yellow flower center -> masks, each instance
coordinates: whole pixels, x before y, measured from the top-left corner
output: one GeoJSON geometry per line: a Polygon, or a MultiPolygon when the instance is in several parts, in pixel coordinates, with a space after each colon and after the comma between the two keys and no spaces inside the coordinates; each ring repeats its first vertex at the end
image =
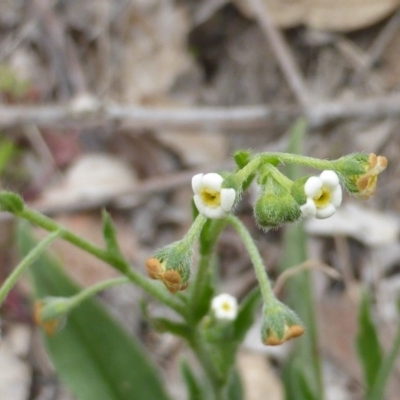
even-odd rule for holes
{"type": "Polygon", "coordinates": [[[231,304],[229,302],[226,302],[222,303],[221,307],[223,311],[227,312],[231,311],[231,304]]]}
{"type": "Polygon", "coordinates": [[[202,201],[209,207],[215,208],[216,207],[220,206],[220,192],[207,188],[203,188],[200,193],[202,201]]]}
{"type": "Polygon", "coordinates": [[[313,197],[313,200],[317,208],[323,208],[327,206],[330,202],[331,198],[331,194],[330,190],[324,187],[322,187],[319,191],[316,196],[313,197]]]}

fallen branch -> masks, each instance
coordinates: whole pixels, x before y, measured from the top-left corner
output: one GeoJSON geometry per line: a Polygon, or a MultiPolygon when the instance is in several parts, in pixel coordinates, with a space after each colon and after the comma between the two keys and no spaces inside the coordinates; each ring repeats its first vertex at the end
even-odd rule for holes
{"type": "Polygon", "coordinates": [[[81,112],[75,109],[71,109],[71,104],[57,105],[22,106],[0,105],[0,129],[14,127],[29,124],[35,124],[40,127],[47,126],[101,126],[105,124],[119,124],[133,129],[182,130],[209,130],[261,129],[269,127],[272,120],[286,123],[300,116],[304,116],[308,121],[311,127],[318,127],[332,122],[354,118],[368,120],[400,116],[400,93],[394,93],[389,95],[351,101],[330,101],[318,103],[304,109],[294,106],[262,106],[221,108],[217,107],[210,108],[204,107],[183,108],[179,109],[146,107],[112,104],[99,104],[95,110],[85,110],[81,112]]]}

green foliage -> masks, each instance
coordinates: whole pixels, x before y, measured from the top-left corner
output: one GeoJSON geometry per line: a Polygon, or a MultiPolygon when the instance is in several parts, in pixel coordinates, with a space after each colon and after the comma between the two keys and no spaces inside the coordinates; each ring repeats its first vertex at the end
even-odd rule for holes
{"type": "Polygon", "coordinates": [[[364,378],[367,388],[367,393],[370,393],[375,383],[378,371],[382,361],[383,355],[382,347],[379,342],[377,330],[372,320],[371,311],[371,301],[367,292],[364,292],[360,306],[359,319],[359,330],[356,341],[356,345],[361,364],[364,372],[364,378]]]}
{"type": "Polygon", "coordinates": [[[188,364],[184,359],[181,363],[181,370],[186,386],[188,394],[187,397],[188,400],[206,400],[204,389],[188,364]]]}
{"type": "MultiPolygon", "coordinates": [[[[308,271],[293,277],[288,281],[287,302],[299,316],[305,327],[306,333],[296,341],[296,349],[285,368],[284,381],[288,400],[310,400],[304,393],[311,392],[313,399],[323,400],[324,396],[323,392],[321,363],[318,345],[315,310],[311,277],[308,271]],[[299,388],[294,392],[293,387],[299,388]],[[301,368],[296,367],[296,362],[301,368]],[[299,372],[303,376],[298,376],[299,372]]],[[[282,270],[301,264],[307,259],[306,236],[302,222],[286,227],[284,234],[283,257],[281,264],[282,270]]],[[[291,137],[288,152],[294,154],[301,154],[307,127],[305,120],[299,119],[291,130],[291,137]]],[[[303,175],[300,167],[288,164],[285,169],[288,178],[295,180],[303,175]]]]}
{"type": "Polygon", "coordinates": [[[257,287],[250,292],[242,301],[239,308],[238,314],[234,322],[234,330],[233,337],[236,341],[240,343],[244,338],[248,330],[250,329],[254,322],[255,316],[256,311],[257,311],[261,301],[261,296],[260,289],[257,287]]]}
{"type": "Polygon", "coordinates": [[[1,191],[0,194],[0,210],[2,211],[6,211],[17,214],[21,212],[24,210],[24,203],[21,197],[18,195],[12,192],[5,191],[1,191]]]}
{"type": "Polygon", "coordinates": [[[229,383],[228,381],[227,396],[228,400],[244,400],[245,396],[240,376],[237,370],[234,368],[231,373],[229,383]]]}
{"type": "MultiPolygon", "coordinates": [[[[51,358],[54,363],[61,378],[79,400],[93,400],[160,399],[164,400],[168,399],[156,370],[147,357],[141,345],[127,334],[117,322],[113,320],[101,305],[95,299],[88,299],[70,314],[66,327],[53,337],[46,336],[44,339],[51,358]]],[[[46,296],[71,296],[79,292],[78,286],[69,279],[52,257],[45,255],[34,263],[31,275],[35,290],[35,296],[39,298],[46,296]]],[[[37,244],[29,232],[26,225],[20,227],[18,237],[20,252],[25,255],[37,244]]]]}
{"type": "Polygon", "coordinates": [[[0,142],[0,176],[2,175],[4,171],[8,164],[15,154],[16,152],[16,147],[13,142],[7,139],[2,139],[0,142]]]}
{"type": "MultiPolygon", "coordinates": [[[[250,151],[241,150],[237,151],[236,151],[234,155],[234,159],[238,167],[238,169],[241,169],[245,167],[251,160],[252,154],[250,151]]],[[[250,185],[255,177],[255,173],[253,173],[243,182],[242,187],[242,191],[243,191],[247,190],[250,185]]]]}
{"type": "Polygon", "coordinates": [[[384,354],[378,338],[378,331],[371,317],[371,301],[367,292],[364,292],[360,306],[359,319],[359,330],[356,343],[360,361],[364,371],[364,380],[366,389],[365,398],[368,400],[382,400],[385,396],[385,392],[387,387],[387,383],[392,371],[400,350],[400,324],[398,324],[397,333],[393,343],[388,352],[384,354]]]}
{"type": "Polygon", "coordinates": [[[120,257],[121,253],[119,245],[117,239],[117,233],[115,227],[109,214],[105,209],[102,213],[103,221],[103,235],[106,245],[108,251],[112,256],[120,257]]]}

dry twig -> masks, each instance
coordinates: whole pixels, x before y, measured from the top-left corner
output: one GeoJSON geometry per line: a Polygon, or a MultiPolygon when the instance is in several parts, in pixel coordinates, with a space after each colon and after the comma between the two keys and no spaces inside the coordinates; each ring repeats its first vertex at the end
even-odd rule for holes
{"type": "Polygon", "coordinates": [[[297,100],[303,107],[307,107],[312,103],[312,99],[303,78],[294,56],[290,48],[286,42],[282,34],[275,26],[269,15],[268,11],[264,3],[259,0],[250,0],[250,4],[251,4],[255,13],[255,16],[270,44],[285,77],[288,83],[295,95],[297,100]]]}
{"type": "Polygon", "coordinates": [[[332,278],[337,280],[341,279],[341,274],[331,267],[319,261],[313,260],[308,260],[300,264],[284,271],[284,272],[280,274],[274,285],[273,289],[275,294],[279,294],[286,282],[289,278],[298,274],[306,270],[315,269],[323,272],[332,278]]]}
{"type": "Polygon", "coordinates": [[[247,107],[236,107],[226,108],[216,107],[210,108],[204,107],[180,108],[182,109],[158,108],[102,103],[96,112],[83,111],[79,113],[71,110],[70,104],[58,105],[24,106],[0,105],[0,129],[20,126],[26,124],[35,124],[39,127],[50,126],[71,126],[90,127],[101,126],[105,124],[120,123],[125,127],[133,129],[180,130],[197,130],[214,131],[227,129],[236,130],[243,129],[247,130],[269,128],[271,120],[286,123],[295,118],[302,116],[307,119],[311,127],[319,127],[337,121],[355,118],[367,120],[400,116],[400,92],[384,96],[379,96],[351,101],[329,101],[310,106],[303,110],[299,107],[287,105],[283,106],[272,106],[262,105],[247,107]]]}

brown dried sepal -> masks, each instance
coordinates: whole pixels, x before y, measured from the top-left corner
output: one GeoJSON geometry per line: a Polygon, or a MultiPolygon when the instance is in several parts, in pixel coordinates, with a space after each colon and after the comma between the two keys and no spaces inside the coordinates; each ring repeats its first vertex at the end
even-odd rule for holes
{"type": "Polygon", "coordinates": [[[182,279],[178,271],[174,270],[165,270],[165,266],[156,258],[149,258],[146,262],[146,266],[147,272],[150,278],[160,280],[164,283],[167,288],[171,293],[175,293],[182,290],[186,289],[188,285],[188,282],[182,284],[182,279]]]}
{"type": "Polygon", "coordinates": [[[362,175],[358,178],[356,182],[356,186],[358,190],[358,197],[363,199],[367,199],[374,195],[376,191],[376,187],[378,175],[381,172],[387,167],[388,162],[386,157],[382,156],[377,156],[373,153],[371,153],[368,160],[369,166],[368,170],[362,175]]]}
{"type": "Polygon", "coordinates": [[[42,310],[44,305],[42,301],[41,300],[37,300],[34,305],[33,319],[36,325],[41,326],[39,327],[43,328],[47,335],[52,336],[63,326],[63,318],[56,318],[48,320],[43,320],[42,317],[42,310]]]}
{"type": "Polygon", "coordinates": [[[162,277],[165,271],[165,268],[158,259],[154,258],[149,258],[146,262],[146,266],[147,272],[150,278],[153,279],[162,280],[162,277]]]}
{"type": "Polygon", "coordinates": [[[303,327],[299,325],[293,325],[289,327],[287,326],[286,325],[284,335],[282,338],[278,338],[275,332],[270,332],[270,333],[264,342],[264,344],[269,345],[275,346],[280,345],[289,340],[297,337],[301,336],[304,332],[305,331],[303,327]]]}

